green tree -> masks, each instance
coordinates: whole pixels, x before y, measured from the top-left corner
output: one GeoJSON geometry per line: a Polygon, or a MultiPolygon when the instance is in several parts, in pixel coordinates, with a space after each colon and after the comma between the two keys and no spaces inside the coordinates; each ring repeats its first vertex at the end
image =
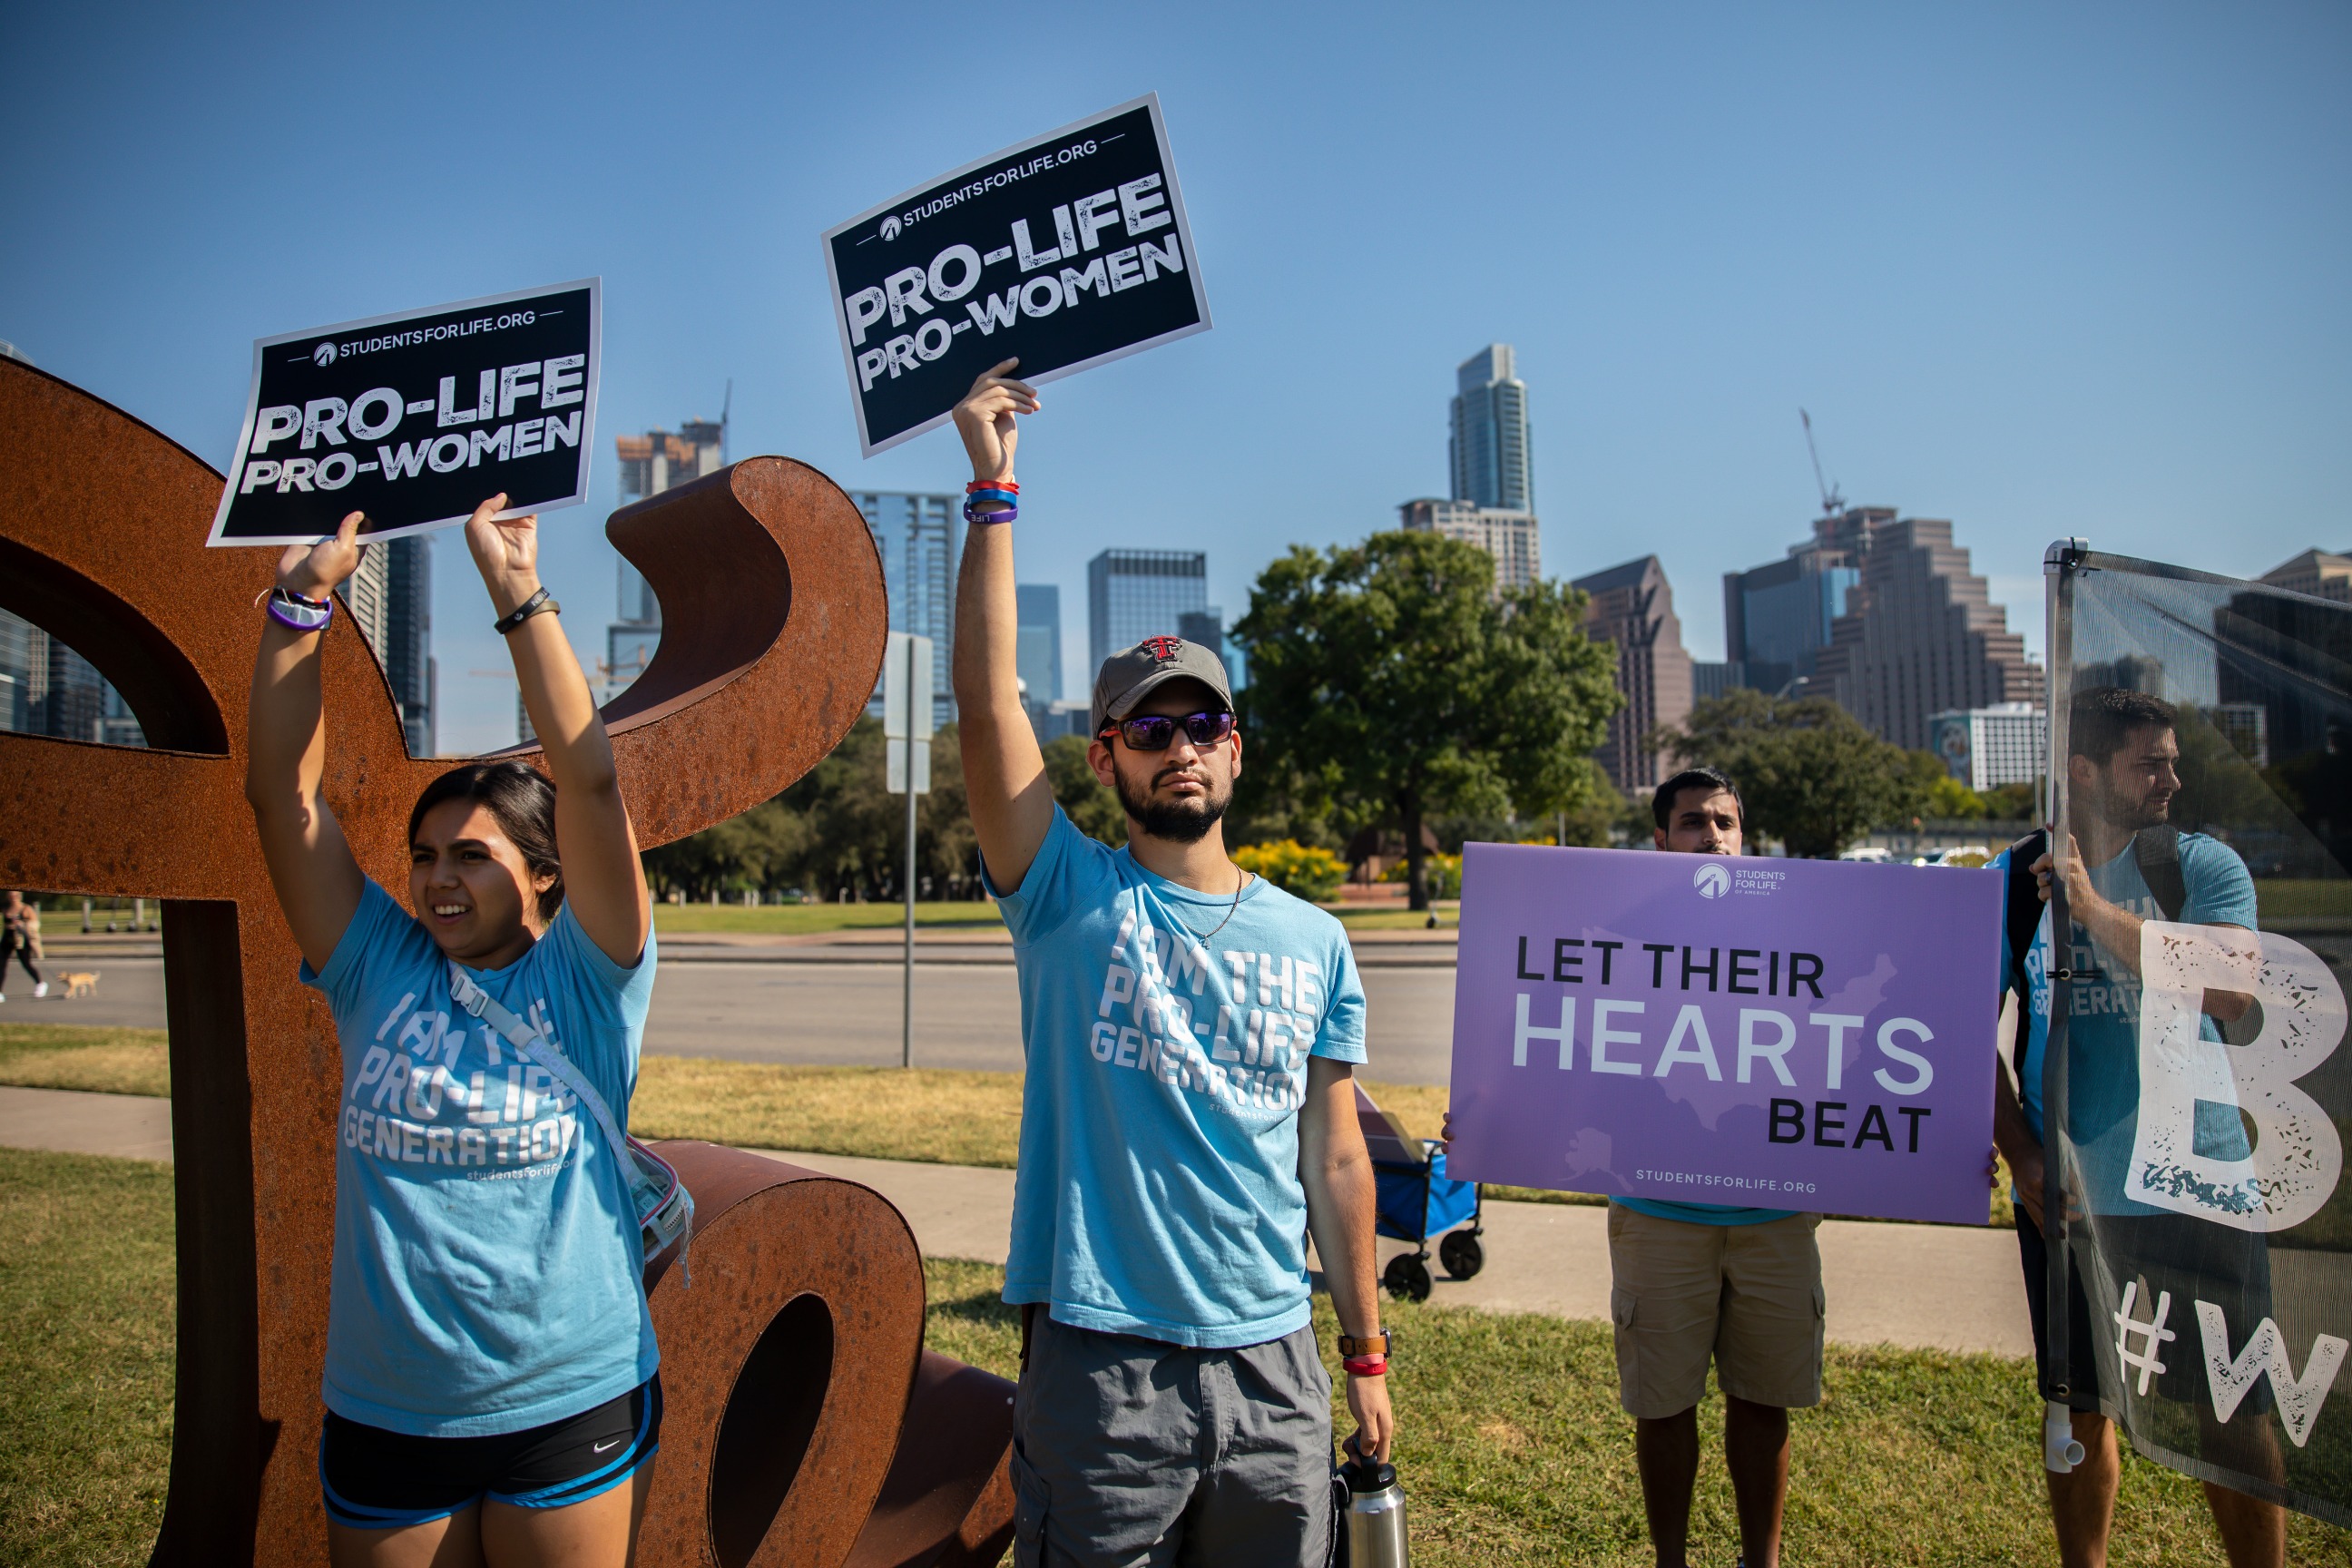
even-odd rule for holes
{"type": "Polygon", "coordinates": [[[2039,815],[2038,794],[2035,784],[2020,782],[1994,786],[1983,795],[1987,816],[2004,822],[2033,821],[2039,815]]]}
{"type": "Polygon", "coordinates": [[[1875,825],[1909,817],[1921,810],[1931,783],[1905,749],[1880,740],[1830,699],[1781,700],[1743,688],[1696,705],[1682,728],[1660,733],[1659,742],[1692,763],[1719,768],[1738,784],[1755,836],[1781,839],[1791,857],[1832,858],[1875,825]]]}
{"type": "Polygon", "coordinates": [[[1943,760],[1933,752],[1923,751],[1908,752],[1910,775],[1921,794],[1916,814],[1925,817],[1953,819],[1980,818],[1988,815],[1985,799],[1951,773],[1943,760]]]}
{"type": "MultiPolygon", "coordinates": [[[[646,853],[646,871],[658,896],[675,889],[691,899],[754,889],[766,892],[798,887],[823,900],[847,894],[861,900],[900,896],[905,872],[905,800],[886,791],[886,754],[879,721],[862,717],[835,751],[778,796],[705,831],[646,853]]],[[[930,791],[918,799],[917,875],[934,897],[977,897],[976,843],[970,823],[954,727],[947,726],[932,739],[930,791]]]]}
{"type": "Polygon", "coordinates": [[[1055,799],[1079,831],[1116,848],[1126,842],[1126,816],[1113,790],[1098,782],[1087,759],[1089,742],[1076,735],[1063,735],[1047,743],[1043,749],[1048,783],[1055,799]]]}
{"type": "Polygon", "coordinates": [[[1542,583],[1496,594],[1491,558],[1474,546],[1431,533],[1393,531],[1325,552],[1299,545],[1266,568],[1253,589],[1250,611],[1234,630],[1249,655],[1252,683],[1244,695],[1244,773],[1266,766],[1298,790],[1302,801],[1360,823],[1384,818],[1402,827],[1409,861],[1412,909],[1429,908],[1423,823],[1430,814],[1544,816],[1582,807],[1593,784],[1586,761],[1616,704],[1613,651],[1588,641],[1580,627],[1584,597],[1559,583],[1542,583]]]}

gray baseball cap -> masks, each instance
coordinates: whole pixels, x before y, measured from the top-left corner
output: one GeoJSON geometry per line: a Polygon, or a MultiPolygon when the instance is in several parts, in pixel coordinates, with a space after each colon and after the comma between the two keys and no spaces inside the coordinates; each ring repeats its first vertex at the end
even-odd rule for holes
{"type": "Polygon", "coordinates": [[[1151,691],[1173,680],[1190,678],[1208,687],[1226,710],[1233,709],[1233,697],[1223,662],[1204,646],[1171,636],[1151,637],[1108,658],[1099,668],[1093,689],[1089,736],[1099,736],[1106,724],[1127,718],[1151,691]]]}

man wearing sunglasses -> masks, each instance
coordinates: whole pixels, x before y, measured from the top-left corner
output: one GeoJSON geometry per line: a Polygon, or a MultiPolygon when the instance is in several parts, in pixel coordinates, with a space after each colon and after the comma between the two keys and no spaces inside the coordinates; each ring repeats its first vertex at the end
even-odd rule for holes
{"type": "Polygon", "coordinates": [[[980,378],[953,416],[975,471],[958,602],[953,669],[966,786],[987,879],[1015,942],[1027,1068],[1005,1300],[1023,1307],[1024,1352],[1014,1411],[1015,1561],[1025,1568],[1186,1564],[1320,1568],[1332,1530],[1330,1384],[1311,1329],[1306,1243],[1311,1234],[1339,1321],[1355,1449],[1387,1458],[1392,1428],[1374,1272],[1372,1173],[1355,1115],[1351,1065],[1364,1060],[1364,1000],[1345,932],[1330,916],[1239,870],[1225,852],[1222,823],[1244,751],[1222,661],[1175,636],[1153,637],[1107,659],[1094,682],[1089,762],[1126,810],[1128,844],[1117,852],[1080,834],[1056,805],[1018,692],[1013,543],[1015,420],[1039,405],[1009,361],[980,378]]]}

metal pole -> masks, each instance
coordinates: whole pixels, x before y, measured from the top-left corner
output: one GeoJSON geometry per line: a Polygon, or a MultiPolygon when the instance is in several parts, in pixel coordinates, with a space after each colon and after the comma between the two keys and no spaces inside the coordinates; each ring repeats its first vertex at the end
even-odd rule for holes
{"type": "Polygon", "coordinates": [[[907,639],[908,667],[906,738],[900,742],[905,748],[903,782],[906,787],[904,973],[902,1039],[902,1068],[911,1068],[912,998],[915,931],[915,885],[917,805],[913,748],[915,729],[914,710],[918,700],[928,700],[929,694],[915,691],[916,640],[911,636],[907,639]]]}

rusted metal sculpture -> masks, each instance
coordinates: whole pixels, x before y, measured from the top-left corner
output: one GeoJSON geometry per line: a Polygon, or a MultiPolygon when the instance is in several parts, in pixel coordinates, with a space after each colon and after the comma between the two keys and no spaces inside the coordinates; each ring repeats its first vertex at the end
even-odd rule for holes
{"type": "MultiPolygon", "coordinates": [[[[298,952],[271,893],[242,795],[247,686],[271,552],[202,549],[222,478],[186,451],[112,406],[20,363],[0,359],[0,602],[90,658],[138,717],[151,749],[135,751],[0,732],[0,885],[163,899],[181,1306],[172,1484],[156,1563],[323,1563],[324,1527],[314,1472],[331,1245],[338,1047],[325,1004],[296,981],[298,952]]],[[[901,1216],[869,1189],[738,1152],[688,1142],[666,1146],[698,1198],[690,1292],[667,1255],[647,1269],[669,1410],[639,1561],[649,1563],[936,1568],[995,1562],[1011,1533],[1009,1383],[923,1351],[920,1259],[901,1216]]],[[[837,487],[804,464],[761,457],[614,513],[607,534],[652,584],[665,609],[665,637],[652,665],[606,714],[641,842],[673,840],[765,800],[823,757],[856,720],[879,670],[887,616],[880,565],[862,517],[837,487]]],[[[331,732],[326,791],[364,869],[389,888],[404,886],[406,811],[442,763],[409,757],[386,681],[348,616],[324,637],[322,668],[331,732]]]]}

